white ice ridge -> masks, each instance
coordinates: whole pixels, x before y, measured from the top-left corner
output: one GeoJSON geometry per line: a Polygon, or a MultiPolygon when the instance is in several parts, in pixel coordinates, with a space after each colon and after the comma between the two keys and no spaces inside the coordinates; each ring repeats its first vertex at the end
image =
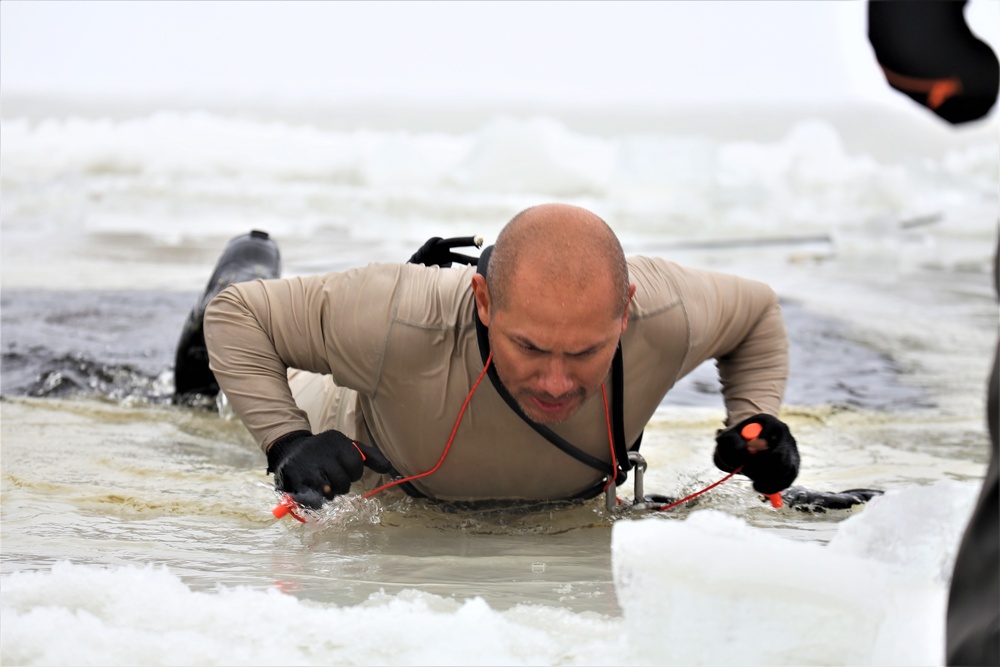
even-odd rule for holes
{"type": "Polygon", "coordinates": [[[977,490],[975,484],[941,483],[891,492],[843,522],[829,545],[789,540],[716,510],[697,511],[684,521],[647,520],[617,523],[613,530],[613,564],[616,589],[635,659],[653,664],[708,665],[875,664],[941,664],[943,659],[944,615],[951,565],[977,490]]]}

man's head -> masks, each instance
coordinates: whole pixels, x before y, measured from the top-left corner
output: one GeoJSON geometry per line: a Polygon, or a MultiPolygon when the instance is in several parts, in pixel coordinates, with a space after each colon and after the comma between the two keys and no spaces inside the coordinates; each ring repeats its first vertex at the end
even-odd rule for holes
{"type": "Polygon", "coordinates": [[[477,274],[473,278],[473,289],[480,319],[488,325],[494,364],[500,379],[528,417],[540,423],[558,423],[570,418],[599,387],[607,376],[619,340],[627,325],[627,307],[636,287],[628,283],[628,272],[621,246],[613,232],[603,220],[583,208],[561,204],[546,204],[525,210],[513,218],[500,233],[491,256],[486,279],[477,274]]]}

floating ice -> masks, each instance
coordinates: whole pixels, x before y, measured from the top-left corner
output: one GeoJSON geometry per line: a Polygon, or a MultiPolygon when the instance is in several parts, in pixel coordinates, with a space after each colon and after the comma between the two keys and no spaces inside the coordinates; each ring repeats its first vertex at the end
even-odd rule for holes
{"type": "Polygon", "coordinates": [[[409,590],[396,595],[374,595],[367,603],[354,607],[312,604],[272,589],[222,588],[197,593],[164,568],[125,567],[106,569],[60,562],[49,572],[21,572],[3,578],[3,628],[0,637],[0,660],[5,664],[75,665],[152,664],[187,665],[234,664],[274,665],[373,664],[397,665],[616,664],[621,648],[621,621],[594,614],[577,614],[553,607],[522,606],[498,613],[479,597],[463,602],[409,590]]]}
{"type": "Polygon", "coordinates": [[[940,664],[943,656],[944,610],[948,573],[976,491],[975,485],[947,482],[888,494],[866,510],[843,521],[831,546],[792,541],[747,525],[743,520],[711,509],[692,514],[685,522],[650,520],[617,523],[614,528],[613,558],[616,587],[637,660],[658,664],[940,664]]]}

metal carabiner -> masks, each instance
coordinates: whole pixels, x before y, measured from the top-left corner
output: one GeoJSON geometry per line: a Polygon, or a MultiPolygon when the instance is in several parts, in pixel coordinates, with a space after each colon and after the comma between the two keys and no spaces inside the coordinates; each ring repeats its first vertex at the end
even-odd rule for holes
{"type": "Polygon", "coordinates": [[[628,456],[634,472],[634,489],[633,504],[642,503],[645,497],[644,488],[644,474],[648,466],[646,461],[642,455],[637,451],[629,451],[628,456]]]}
{"type": "MultiPolygon", "coordinates": [[[[634,480],[634,494],[632,503],[632,507],[644,503],[645,496],[644,491],[644,474],[648,466],[646,461],[643,456],[636,451],[629,451],[628,456],[633,472],[634,480]]],[[[615,484],[608,484],[605,490],[605,506],[608,511],[614,511],[618,506],[618,502],[616,492],[615,484]]]]}

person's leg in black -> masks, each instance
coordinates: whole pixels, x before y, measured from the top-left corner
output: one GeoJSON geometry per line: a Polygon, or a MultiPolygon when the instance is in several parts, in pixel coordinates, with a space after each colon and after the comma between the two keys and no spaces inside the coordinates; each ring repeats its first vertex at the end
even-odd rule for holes
{"type": "Polygon", "coordinates": [[[175,380],[174,403],[187,403],[196,401],[199,396],[210,397],[217,395],[219,388],[210,369],[202,325],[205,310],[210,301],[229,285],[256,279],[270,279],[280,277],[280,253],[276,244],[266,232],[255,230],[231,240],[222,253],[203,293],[189,314],[177,345],[174,372],[175,380]]]}

